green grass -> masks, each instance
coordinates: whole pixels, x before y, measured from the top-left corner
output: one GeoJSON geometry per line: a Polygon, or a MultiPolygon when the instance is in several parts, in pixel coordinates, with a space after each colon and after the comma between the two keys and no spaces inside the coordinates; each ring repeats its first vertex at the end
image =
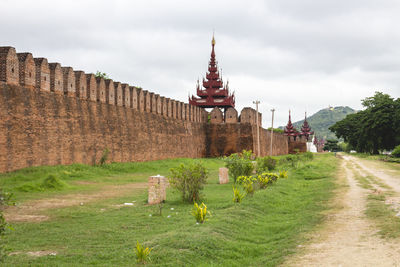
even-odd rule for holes
{"type": "MultiPolygon", "coordinates": [[[[46,197],[63,193],[82,192],[97,190],[106,184],[122,184],[136,182],[146,182],[149,175],[167,175],[170,168],[176,167],[182,163],[189,163],[194,161],[194,159],[183,158],[176,159],[142,162],[116,163],[106,164],[102,166],[95,166],[80,164],[75,164],[64,166],[60,165],[56,166],[46,166],[26,168],[10,173],[0,174],[0,186],[3,190],[14,194],[15,200],[20,201],[46,197]],[[53,175],[60,182],[65,184],[65,186],[56,188],[58,190],[49,190],[49,188],[43,188],[46,179],[49,175],[53,175]],[[76,183],[79,181],[88,181],[93,183],[83,185],[76,183]]],[[[217,166],[223,164],[221,160],[215,159],[201,159],[212,171],[213,176],[217,171],[217,166]]]]}
{"type": "Polygon", "coordinates": [[[374,221],[379,228],[379,232],[378,232],[381,237],[388,238],[396,238],[400,237],[400,218],[395,216],[396,212],[389,205],[385,204],[386,194],[378,194],[380,195],[369,194],[368,199],[366,213],[367,217],[374,221]]]}
{"type": "MultiPolygon", "coordinates": [[[[305,233],[310,231],[323,220],[323,211],[327,209],[335,187],[334,182],[338,160],[330,154],[317,155],[312,162],[301,162],[297,170],[289,169],[289,178],[279,180],[273,185],[264,190],[256,191],[253,197],[246,197],[241,204],[233,203],[232,184],[219,185],[217,171],[224,163],[218,159],[204,159],[204,164],[211,170],[209,179],[204,191],[204,202],[213,215],[205,224],[196,225],[194,217],[189,213],[194,205],[182,203],[180,194],[171,190],[167,191],[167,201],[164,205],[162,216],[157,216],[158,206],[146,206],[147,194],[140,191],[129,196],[109,199],[73,207],[47,211],[52,220],[39,223],[13,223],[14,230],[9,232],[6,239],[6,245],[14,252],[22,252],[46,250],[57,251],[57,256],[30,257],[24,253],[10,256],[5,261],[5,266],[131,266],[136,264],[134,248],[137,240],[145,246],[152,248],[150,266],[275,266],[283,262],[286,256],[295,253],[297,245],[305,242],[305,233]],[[136,201],[134,206],[122,207],[118,208],[112,205],[136,201]]],[[[23,192],[15,191],[16,187],[24,183],[41,181],[48,173],[52,173],[70,185],[75,180],[94,180],[102,183],[144,181],[149,174],[167,174],[170,168],[190,159],[178,159],[141,163],[111,164],[104,167],[95,167],[80,165],[34,168],[1,176],[2,184],[18,194],[29,194],[30,198],[42,197],[44,192],[23,192]],[[24,176],[26,181],[18,181],[18,176],[24,176]]],[[[65,192],[78,191],[82,188],[68,188],[51,192],[56,195],[65,192]]]]}

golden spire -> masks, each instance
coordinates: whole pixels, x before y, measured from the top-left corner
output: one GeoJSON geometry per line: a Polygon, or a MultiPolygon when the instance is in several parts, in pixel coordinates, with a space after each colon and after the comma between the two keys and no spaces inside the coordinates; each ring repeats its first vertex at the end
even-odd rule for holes
{"type": "Polygon", "coordinates": [[[216,42],[215,41],[214,34],[212,40],[212,45],[214,46],[216,42]]]}

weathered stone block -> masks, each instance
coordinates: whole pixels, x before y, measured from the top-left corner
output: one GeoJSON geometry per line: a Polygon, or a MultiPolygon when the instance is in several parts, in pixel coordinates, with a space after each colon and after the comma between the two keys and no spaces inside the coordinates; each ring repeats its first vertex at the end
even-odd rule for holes
{"type": "Polygon", "coordinates": [[[219,184],[224,184],[229,183],[229,180],[228,169],[224,167],[220,168],[219,169],[219,184]]]}
{"type": "Polygon", "coordinates": [[[165,177],[163,176],[158,175],[156,176],[150,176],[148,180],[148,203],[151,205],[160,203],[166,200],[166,193],[167,181],[165,177]]]}

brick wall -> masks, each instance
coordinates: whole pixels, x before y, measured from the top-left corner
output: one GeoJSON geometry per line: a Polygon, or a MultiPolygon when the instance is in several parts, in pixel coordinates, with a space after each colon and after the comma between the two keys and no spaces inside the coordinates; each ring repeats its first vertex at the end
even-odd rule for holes
{"type": "Polygon", "coordinates": [[[46,92],[30,90],[19,86],[7,85],[0,81],[0,172],[10,171],[30,166],[81,163],[92,164],[100,159],[104,149],[108,148],[110,152],[109,160],[123,162],[153,160],[181,157],[203,157],[205,153],[205,124],[195,123],[167,118],[157,114],[142,112],[133,109],[99,102],[87,101],[82,101],[78,98],[46,92]]]}
{"type": "MultiPolygon", "coordinates": [[[[214,157],[230,155],[232,153],[240,152],[243,150],[249,150],[256,151],[257,141],[256,126],[249,123],[226,123],[216,124],[212,123],[207,125],[206,146],[206,156],[210,157],[214,157]]],[[[287,137],[280,133],[273,133],[273,144],[272,155],[279,155],[288,154],[288,144],[287,137]]],[[[270,155],[270,141],[271,139],[270,132],[260,127],[260,150],[261,156],[265,156],[270,155]]]]}
{"type": "MultiPolygon", "coordinates": [[[[244,108],[238,121],[236,109],[228,109],[225,115],[218,109],[214,109],[210,116],[213,123],[208,122],[208,112],[203,109],[161,96],[151,92],[107,79],[97,78],[92,74],[86,74],[82,71],[75,71],[70,67],[63,67],[58,63],[50,63],[44,58],[35,58],[29,53],[21,53],[17,55],[13,47],[0,47],[0,172],[9,171],[31,166],[79,163],[93,164],[98,161],[105,148],[110,150],[109,160],[117,162],[152,160],[181,157],[195,157],[228,155],[246,149],[255,151],[256,137],[256,110],[249,108],[244,108]]],[[[285,154],[296,149],[303,151],[306,146],[302,139],[292,143],[282,134],[274,134],[273,155],[285,154]]],[[[261,155],[269,154],[270,133],[261,128],[260,133],[261,155]]],[[[261,121],[261,113],[257,117],[261,121]]]]}
{"type": "Polygon", "coordinates": [[[35,88],[36,78],[35,63],[33,57],[31,53],[18,53],[17,56],[18,56],[19,64],[19,84],[25,87],[30,87],[28,88],[34,89],[35,88]]]}

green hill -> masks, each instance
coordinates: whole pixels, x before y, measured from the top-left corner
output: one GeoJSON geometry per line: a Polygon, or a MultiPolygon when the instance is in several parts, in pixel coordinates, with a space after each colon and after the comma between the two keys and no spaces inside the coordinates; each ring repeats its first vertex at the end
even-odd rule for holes
{"type": "MultiPolygon", "coordinates": [[[[322,137],[326,139],[337,139],[337,137],[328,129],[330,126],[346,117],[349,113],[350,114],[357,112],[351,108],[347,106],[346,107],[340,106],[339,107],[329,108],[323,109],[312,115],[307,118],[307,120],[312,129],[318,137],[322,137]]],[[[300,131],[302,125],[305,120],[301,120],[293,123],[294,126],[300,131]]]]}

